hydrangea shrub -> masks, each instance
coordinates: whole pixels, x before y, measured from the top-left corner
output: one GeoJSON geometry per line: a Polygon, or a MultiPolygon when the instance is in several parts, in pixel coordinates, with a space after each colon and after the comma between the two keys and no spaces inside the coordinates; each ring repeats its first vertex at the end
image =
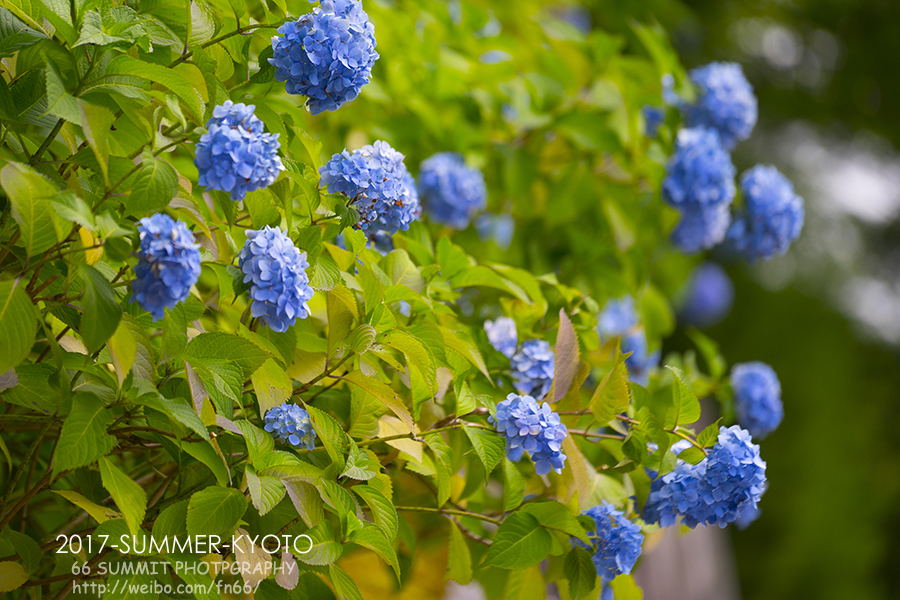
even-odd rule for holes
{"type": "MultiPolygon", "coordinates": [[[[210,597],[225,598],[217,584],[258,585],[257,597],[377,598],[372,581],[408,582],[413,573],[482,584],[490,600],[551,581],[570,598],[588,598],[633,588],[645,535],[660,526],[748,523],[767,484],[758,440],[780,420],[780,392],[763,376],[745,377],[705,342],[703,370],[689,354],[659,352],[677,326],[676,303],[701,253],[726,240],[734,255],[757,261],[784,252],[799,232],[803,204],[782,177],[757,167],[743,176],[738,201],[729,147],[750,133],[753,91],[731,72],[685,72],[660,29],[632,22],[627,30],[592,30],[590,19],[575,18],[580,35],[635,39],[648,46],[582,43],[538,0],[490,10],[481,3],[322,1],[319,5],[196,1],[186,11],[155,3],[6,3],[0,105],[0,441],[8,468],[0,469],[0,591],[14,600],[37,597],[61,600],[83,583],[115,584],[109,566],[169,560],[163,552],[125,553],[100,545],[100,535],[311,537],[316,551],[276,553],[224,546],[219,557],[262,567],[258,573],[213,573],[210,597]],[[693,109],[677,96],[690,78],[699,95],[693,109]],[[719,417],[736,405],[739,424],[696,425],[719,417]],[[89,540],[78,552],[56,535],[89,540]],[[449,150],[479,160],[476,172],[449,150]],[[712,400],[702,415],[697,393],[712,400]]],[[[195,583],[190,571],[140,575],[146,584],[195,583]]]]}

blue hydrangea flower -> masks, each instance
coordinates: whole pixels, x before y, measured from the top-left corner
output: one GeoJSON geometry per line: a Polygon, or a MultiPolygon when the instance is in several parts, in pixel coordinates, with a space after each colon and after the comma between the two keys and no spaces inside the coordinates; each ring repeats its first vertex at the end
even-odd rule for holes
{"type": "Polygon", "coordinates": [[[309,450],[314,449],[315,441],[317,435],[312,425],[308,412],[297,404],[289,403],[283,403],[282,405],[274,407],[265,414],[265,431],[270,433],[277,440],[295,447],[304,447],[309,450]]]}
{"type": "Polygon", "coordinates": [[[267,187],[272,184],[284,168],[278,153],[280,147],[279,134],[265,133],[262,121],[254,115],[255,105],[234,104],[230,99],[214,108],[213,115],[207,124],[207,133],[202,135],[196,149],[194,164],[199,172],[199,184],[209,189],[219,190],[230,193],[232,200],[242,200],[248,192],[267,187]]]}
{"type": "Polygon", "coordinates": [[[584,512],[594,520],[596,529],[587,534],[593,545],[589,546],[582,541],[572,538],[572,544],[594,550],[592,558],[598,575],[605,585],[620,574],[630,574],[642,550],[643,536],[640,526],[627,519],[622,511],[616,510],[612,504],[604,500],[603,503],[584,512]]]}
{"type": "Polygon", "coordinates": [[[509,394],[506,399],[497,404],[496,416],[489,416],[489,422],[494,423],[496,431],[505,436],[507,457],[514,462],[520,460],[524,452],[528,452],[535,464],[536,471],[540,476],[549,473],[551,469],[560,474],[567,456],[561,452],[562,442],[568,434],[566,427],[560,421],[559,415],[554,412],[545,401],[541,406],[532,396],[509,394]]]}
{"type": "Polygon", "coordinates": [[[268,60],[276,69],[275,78],[286,83],[287,93],[305,95],[312,114],[335,110],[345,103],[355,99],[364,85],[368,83],[374,63],[380,56],[375,50],[374,28],[359,0],[322,0],[321,7],[293,22],[287,22],[277,30],[282,36],[272,38],[273,57],[268,60]]]}
{"type": "Polygon", "coordinates": [[[678,314],[680,320],[683,324],[703,328],[719,323],[727,316],[731,309],[734,299],[734,287],[732,281],[722,267],[715,263],[705,262],[697,266],[691,273],[689,277],[678,314]]]}
{"type": "Polygon", "coordinates": [[[739,530],[745,530],[761,516],[761,510],[758,505],[754,507],[750,505],[739,514],[735,524],[739,530]]]}
{"type": "Polygon", "coordinates": [[[247,240],[239,255],[239,265],[245,275],[244,282],[250,283],[251,315],[262,320],[273,331],[284,332],[299,318],[306,318],[309,314],[308,302],[313,296],[306,270],[309,266],[305,252],[300,252],[286,234],[279,229],[266,226],[263,230],[246,232],[247,240]]]}
{"type": "Polygon", "coordinates": [[[690,78],[697,89],[698,95],[695,103],[685,108],[687,122],[690,127],[706,127],[714,129],[718,132],[724,147],[730,150],[736,143],[749,137],[757,120],[757,101],[752,87],[746,78],[740,65],[736,63],[714,62],[690,71],[690,78]]]}
{"type": "Polygon", "coordinates": [[[597,330],[601,340],[604,343],[610,339],[623,336],[637,326],[638,320],[634,304],[634,300],[631,296],[627,295],[617,299],[610,299],[598,316],[597,330]]]}
{"type": "Polygon", "coordinates": [[[738,363],[733,366],[730,379],[739,423],[748,430],[755,439],[763,439],[778,427],[783,418],[783,408],[780,382],[774,370],[767,364],[760,362],[738,363]]]}
{"type": "Polygon", "coordinates": [[[658,350],[649,353],[644,329],[640,328],[633,331],[621,339],[620,346],[622,353],[632,352],[625,360],[625,364],[632,382],[645,386],[649,383],[650,372],[657,367],[660,359],[660,354],[658,350]]]}
{"type": "Polygon", "coordinates": [[[187,298],[191,288],[197,281],[201,273],[199,248],[192,233],[183,222],[174,220],[164,213],[141,219],[138,229],[140,237],[140,245],[138,251],[139,263],[134,267],[135,278],[132,284],[133,295],[130,302],[137,302],[152,315],[154,322],[164,317],[164,309],[173,307],[187,298]]]}
{"type": "Polygon", "coordinates": [[[641,110],[645,123],[645,135],[649,138],[653,138],[657,136],[659,128],[665,121],[665,108],[663,107],[648,105],[644,105],[641,110]]]}
{"type": "Polygon", "coordinates": [[[510,359],[516,389],[523,394],[529,394],[541,398],[549,392],[554,374],[555,364],[555,356],[548,342],[541,340],[533,339],[523,342],[521,349],[510,359]]]}
{"type": "Polygon", "coordinates": [[[331,193],[343,194],[351,199],[351,205],[359,211],[360,221],[356,226],[364,231],[370,238],[382,232],[392,236],[400,230],[407,230],[411,222],[418,218],[420,209],[415,182],[403,163],[404,156],[395,150],[387,142],[377,141],[372,145],[367,145],[351,153],[346,150],[339,154],[335,154],[329,162],[320,168],[320,184],[327,187],[331,193]]]}
{"type": "Polygon", "coordinates": [[[487,191],[482,172],[467,166],[461,153],[443,152],[432,156],[421,163],[418,181],[418,193],[427,213],[434,222],[459,230],[466,228],[476,213],[484,209],[487,202],[487,191]]]}
{"type": "Polygon", "coordinates": [[[515,321],[508,317],[500,317],[493,321],[489,320],[485,321],[483,325],[488,337],[488,339],[493,348],[500,352],[511,359],[516,352],[518,340],[515,321]]]}
{"type": "Polygon", "coordinates": [[[718,134],[713,129],[694,128],[681,130],[677,133],[675,152],[667,163],[666,174],[662,186],[663,200],[671,206],[678,209],[693,208],[700,206],[711,206],[732,203],[736,190],[734,180],[736,172],[729,154],[721,145],[718,134]]]}
{"type": "Polygon", "coordinates": [[[508,249],[511,243],[515,229],[515,219],[508,213],[497,214],[486,212],[477,216],[475,220],[475,227],[480,239],[484,242],[492,241],[502,250],[508,249]]]}
{"type": "Polygon", "coordinates": [[[729,428],[720,428],[717,444],[699,464],[693,465],[679,460],[674,470],[661,478],[661,483],[652,488],[644,514],[649,518],[658,517],[659,524],[664,527],[674,525],[680,516],[684,525],[693,528],[699,524],[725,526],[729,523],[736,521],[742,512],[756,507],[766,485],[766,464],[760,457],[759,446],[753,443],[749,432],[736,425],[729,428]]]}
{"type": "Polygon", "coordinates": [[[731,216],[728,204],[718,204],[713,206],[687,207],[681,211],[681,218],[671,234],[671,240],[674,246],[687,255],[695,254],[703,250],[709,249],[723,241],[726,237],[731,220],[731,216]]]}
{"type": "Polygon", "coordinates": [[[765,259],[785,253],[793,241],[799,236],[804,220],[803,199],[795,193],[791,182],[772,166],[756,165],[741,176],[743,207],[737,214],[734,222],[728,232],[729,243],[740,253],[749,260],[765,259]]]}

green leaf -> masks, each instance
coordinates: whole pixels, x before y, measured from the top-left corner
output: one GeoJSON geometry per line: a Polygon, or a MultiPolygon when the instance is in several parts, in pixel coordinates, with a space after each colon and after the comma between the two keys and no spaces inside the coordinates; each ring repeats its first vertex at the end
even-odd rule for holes
{"type": "Polygon", "coordinates": [[[524,498],[525,484],[524,479],[515,464],[508,459],[504,457],[503,462],[504,483],[503,494],[503,511],[511,511],[520,506],[524,498]]]}
{"type": "Polygon", "coordinates": [[[261,465],[265,463],[265,457],[274,450],[274,439],[268,434],[248,421],[242,420],[234,423],[241,431],[244,437],[249,455],[249,462],[253,465],[261,465]]]}
{"type": "Polygon", "coordinates": [[[57,67],[50,58],[45,56],[47,67],[46,73],[47,107],[46,114],[51,114],[76,125],[81,125],[82,121],[80,106],[78,100],[67,91],[65,83],[57,67]]]}
{"type": "Polygon", "coordinates": [[[468,585],[472,579],[472,561],[470,552],[464,537],[455,521],[450,520],[449,553],[446,578],[451,579],[462,585],[468,585]]]}
{"type": "Polygon", "coordinates": [[[371,479],[377,475],[381,468],[381,464],[374,460],[364,451],[351,441],[351,449],[346,458],[346,463],[339,476],[362,481],[371,479]]]}
{"type": "Polygon", "coordinates": [[[337,597],[341,600],[364,600],[356,584],[350,576],[336,565],[332,564],[329,567],[329,576],[334,586],[337,597]]]}
{"type": "Polygon", "coordinates": [[[481,428],[469,427],[468,426],[463,428],[474,449],[484,466],[487,473],[491,473],[496,466],[504,456],[505,450],[505,442],[503,438],[496,433],[481,428]]]}
{"type": "Polygon", "coordinates": [[[549,529],[559,531],[576,538],[586,543],[591,543],[585,531],[578,521],[575,515],[570,512],[569,508],[557,501],[542,501],[529,503],[523,506],[519,512],[524,512],[533,515],[541,525],[549,529]]]}
{"type": "Polygon", "coordinates": [[[409,430],[414,433],[418,431],[408,410],[401,400],[389,386],[373,378],[368,377],[359,371],[354,371],[343,376],[345,380],[360,387],[373,395],[377,398],[389,409],[402,420],[409,430]]]}
{"type": "Polygon", "coordinates": [[[399,527],[399,522],[397,513],[391,501],[382,493],[369,485],[355,485],[350,489],[355,493],[362,498],[371,511],[374,522],[385,534],[389,540],[395,539],[397,535],[399,527]]]}
{"type": "Polygon", "coordinates": [[[312,565],[330,565],[336,561],[342,554],[343,547],[335,540],[333,528],[329,521],[323,521],[316,526],[308,530],[306,534],[312,539],[310,551],[303,554],[298,554],[296,558],[302,562],[312,565]]]}
{"type": "Polygon", "coordinates": [[[246,475],[248,488],[253,506],[259,511],[261,517],[273,509],[283,498],[285,494],[285,487],[281,480],[275,477],[269,476],[258,476],[252,467],[248,466],[245,473],[246,475]]]}
{"type": "Polygon", "coordinates": [[[720,427],[721,417],[715,421],[715,422],[703,429],[696,439],[697,443],[701,446],[706,447],[711,447],[716,443],[720,427]]]}
{"type": "Polygon", "coordinates": [[[613,591],[614,598],[617,600],[642,600],[643,593],[640,587],[638,587],[632,575],[628,575],[620,574],[609,584],[613,591]]]}
{"type": "Polygon", "coordinates": [[[509,570],[523,569],[538,564],[549,554],[551,547],[551,537],[547,530],[541,527],[538,521],[533,515],[522,512],[517,512],[510,515],[497,530],[493,543],[488,552],[482,566],[492,566],[509,570]]]}
{"type": "Polygon", "coordinates": [[[178,188],[178,175],[174,168],[167,162],[153,156],[151,152],[145,151],[142,158],[143,162],[132,183],[129,197],[123,201],[127,215],[142,216],[157,212],[165,208],[175,196],[178,188]]]}
{"type": "Polygon", "coordinates": [[[234,488],[214,487],[209,487],[193,494],[188,504],[186,521],[188,534],[192,536],[199,535],[218,535],[223,538],[229,538],[237,526],[247,507],[247,500],[244,495],[234,488]]]}
{"type": "Polygon", "coordinates": [[[53,471],[54,477],[62,472],[91,464],[111,451],[116,439],[107,433],[107,425],[114,417],[98,397],[92,394],[76,394],[72,401],[72,408],[63,425],[53,462],[53,471]]]}
{"type": "Polygon", "coordinates": [[[340,424],[326,413],[312,406],[307,406],[307,410],[310,416],[314,429],[332,461],[336,464],[338,469],[343,469],[344,463],[344,457],[347,447],[347,437],[340,424]]]}
{"type": "Polygon", "coordinates": [[[249,378],[265,361],[272,357],[270,353],[248,340],[237,335],[218,332],[202,333],[191,340],[185,349],[184,356],[189,357],[195,357],[202,360],[207,358],[220,359],[231,361],[240,366],[243,371],[245,378],[249,378]]]}
{"type": "Polygon", "coordinates": [[[8,561],[2,561],[0,564],[0,593],[7,593],[19,588],[29,579],[28,573],[22,565],[16,562],[8,561]]]}
{"type": "Polygon", "coordinates": [[[159,397],[158,404],[166,414],[194,432],[205,441],[210,439],[207,429],[200,417],[193,407],[188,404],[186,400],[179,398],[174,399],[159,397]]]}
{"type": "Polygon", "coordinates": [[[690,464],[699,464],[707,456],[701,449],[694,446],[690,446],[678,454],[678,458],[690,464]]]}
{"type": "Polygon", "coordinates": [[[81,302],[84,308],[79,331],[89,353],[93,353],[102,347],[117,329],[122,313],[122,309],[118,302],[114,291],[108,280],[94,267],[83,264],[79,268],[81,277],[84,283],[84,290],[81,302]]]}
{"type": "Polygon", "coordinates": [[[161,540],[165,537],[183,536],[187,534],[186,522],[189,499],[185,499],[167,507],[162,511],[153,523],[152,534],[157,540],[161,540]]]}
{"type": "Polygon", "coordinates": [[[15,162],[9,162],[0,171],[0,184],[10,200],[13,218],[19,226],[20,242],[29,257],[42,253],[58,242],[59,237],[54,224],[52,198],[56,196],[58,190],[50,181],[29,167],[15,162]]]}
{"type": "MultiPolygon", "coordinates": [[[[319,524],[324,518],[324,513],[322,500],[320,495],[314,486],[307,482],[282,480],[288,496],[300,516],[308,527],[312,528],[319,524]]],[[[354,486],[357,487],[366,487],[364,486],[354,486]]]]}
{"type": "Polygon", "coordinates": [[[121,519],[122,515],[111,508],[99,505],[89,500],[77,492],[65,490],[50,490],[54,493],[59,495],[86,512],[100,524],[112,519],[121,519]]]}
{"type": "Polygon", "coordinates": [[[546,584],[539,565],[535,565],[526,569],[516,570],[510,573],[507,579],[504,591],[504,597],[509,599],[524,600],[545,600],[547,596],[546,593],[546,584]]]}
{"type": "Polygon", "coordinates": [[[587,597],[596,586],[597,572],[590,553],[585,547],[575,546],[566,556],[563,571],[569,585],[569,592],[572,600],[579,600],[587,597]]]}
{"type": "Polygon", "coordinates": [[[139,536],[140,529],[147,507],[147,499],[145,490],[124,473],[107,458],[103,457],[99,462],[101,477],[103,485],[110,493],[117,506],[123,515],[133,536],[139,536]]]}
{"type": "Polygon", "coordinates": [[[398,584],[401,582],[399,562],[395,551],[393,547],[380,529],[372,525],[364,524],[362,528],[352,531],[348,538],[349,541],[369,549],[379,555],[387,564],[391,566],[397,578],[398,584]]]}
{"type": "Polygon", "coordinates": [[[166,88],[178,97],[191,114],[195,123],[202,122],[204,113],[198,94],[191,83],[182,75],[174,70],[152,63],[141,61],[126,55],[118,55],[108,65],[103,78],[97,81],[108,81],[116,76],[125,75],[145,80],[149,84],[157,84],[166,88]]]}
{"type": "Polygon", "coordinates": [[[263,419],[269,410],[286,402],[291,398],[293,391],[291,380],[284,371],[273,359],[268,359],[250,376],[259,405],[260,415],[263,419]]]}
{"type": "Polygon", "coordinates": [[[207,443],[187,443],[182,445],[182,450],[209,468],[215,477],[217,483],[221,486],[225,486],[229,484],[231,479],[227,466],[222,456],[216,451],[211,442],[207,443]]]}
{"type": "Polygon", "coordinates": [[[130,329],[123,320],[108,341],[108,345],[120,388],[125,378],[131,371],[134,364],[137,352],[137,343],[130,329]]]}
{"type": "Polygon", "coordinates": [[[28,355],[34,342],[37,326],[35,311],[30,299],[24,290],[25,284],[24,280],[17,279],[0,282],[0,338],[3,342],[0,346],[0,374],[20,364],[28,355]]]}
{"type": "Polygon", "coordinates": [[[82,127],[86,140],[93,151],[99,164],[105,184],[109,187],[109,159],[110,151],[109,136],[110,128],[116,119],[112,111],[103,106],[93,105],[80,100],[78,102],[80,106],[82,127]]]}
{"type": "Polygon", "coordinates": [[[0,540],[5,540],[14,550],[18,554],[29,573],[33,573],[38,569],[41,559],[41,549],[39,544],[30,536],[10,528],[5,528],[0,536],[0,540]]]}
{"type": "Polygon", "coordinates": [[[673,385],[673,407],[668,413],[666,417],[666,428],[670,429],[678,425],[695,423],[700,417],[701,409],[699,401],[694,393],[685,383],[682,378],[680,371],[673,367],[667,367],[672,371],[675,377],[675,381],[673,385]]]}
{"type": "Polygon", "coordinates": [[[604,378],[595,391],[590,401],[590,407],[593,414],[598,423],[605,425],[618,414],[626,411],[631,401],[628,373],[624,360],[617,350],[614,366],[604,378]]]}
{"type": "Polygon", "coordinates": [[[552,395],[553,401],[559,401],[567,394],[580,368],[580,354],[577,335],[571,322],[564,310],[560,308],[559,317],[559,328],[555,348],[555,369],[552,387],[553,391],[552,395]]]}

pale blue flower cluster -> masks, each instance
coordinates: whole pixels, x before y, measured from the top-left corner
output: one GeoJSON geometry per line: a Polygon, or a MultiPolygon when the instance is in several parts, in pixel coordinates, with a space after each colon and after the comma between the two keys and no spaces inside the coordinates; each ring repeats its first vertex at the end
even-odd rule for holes
{"type": "Polygon", "coordinates": [[[665,107],[649,105],[644,105],[641,110],[645,124],[645,135],[649,138],[655,138],[660,128],[665,121],[666,114],[665,107]]]}
{"type": "Polygon", "coordinates": [[[508,358],[512,358],[516,352],[518,340],[515,321],[508,317],[499,317],[494,321],[488,320],[484,322],[483,326],[487,334],[490,343],[494,349],[503,354],[508,358]]]}
{"type": "Polygon", "coordinates": [[[756,165],[741,176],[741,186],[743,204],[728,232],[728,243],[747,259],[752,262],[756,260],[784,254],[795,239],[799,236],[804,220],[804,210],[803,199],[795,193],[792,183],[773,166],[756,165]]]}
{"type": "Polygon", "coordinates": [[[495,415],[488,418],[489,422],[494,423],[496,430],[506,438],[506,455],[513,462],[520,460],[524,452],[528,452],[534,463],[537,474],[542,475],[548,474],[552,469],[561,474],[567,456],[561,452],[562,442],[568,434],[566,427],[561,423],[559,415],[554,412],[546,402],[540,405],[531,395],[508,394],[507,399],[498,403],[495,415]]]}
{"type": "Polygon", "coordinates": [[[519,350],[510,359],[516,389],[523,394],[527,394],[542,398],[548,393],[551,387],[555,368],[555,355],[548,342],[536,339],[524,341],[519,350]]]}
{"type": "Polygon", "coordinates": [[[595,529],[587,534],[593,545],[589,546],[580,540],[572,539],[572,544],[594,550],[592,558],[598,575],[605,585],[620,574],[630,574],[642,552],[642,545],[644,538],[640,526],[626,518],[623,512],[617,509],[605,499],[603,503],[584,512],[595,521],[595,529]]]}
{"type": "Polygon", "coordinates": [[[273,331],[284,332],[299,318],[306,318],[309,314],[308,302],[313,296],[306,270],[309,266],[305,253],[298,250],[288,236],[278,228],[266,226],[263,230],[246,232],[247,240],[239,255],[239,265],[245,275],[244,282],[250,283],[251,315],[262,320],[273,331]]]}
{"type": "Polygon", "coordinates": [[[695,466],[679,459],[674,470],[661,478],[661,483],[653,486],[643,515],[649,522],[657,522],[664,527],[675,524],[680,516],[684,525],[693,528],[700,524],[724,527],[729,523],[736,521],[743,512],[756,507],[766,485],[766,464],[760,457],[759,446],[753,443],[749,432],[736,425],[729,428],[721,427],[716,444],[705,458],[695,466]]]}
{"type": "Polygon", "coordinates": [[[496,214],[489,212],[484,212],[476,217],[475,222],[475,227],[480,239],[485,242],[492,241],[502,250],[508,249],[511,243],[515,229],[515,220],[509,213],[496,214]]]}
{"type": "Polygon", "coordinates": [[[231,200],[242,200],[247,193],[271,185],[284,167],[278,153],[280,147],[279,134],[265,133],[262,121],[254,115],[255,105],[234,104],[230,99],[215,108],[212,117],[207,124],[207,133],[202,135],[196,149],[194,164],[199,172],[198,184],[208,188],[230,193],[231,200]]]}
{"type": "Polygon", "coordinates": [[[675,152],[668,162],[662,188],[663,200],[681,213],[682,218],[672,234],[672,242],[685,253],[694,253],[710,248],[723,240],[727,232],[730,219],[729,207],[735,196],[735,170],[729,154],[721,145],[718,134],[713,129],[693,128],[680,130],[677,135],[675,152]]]}
{"type": "Polygon", "coordinates": [[[689,127],[701,127],[713,129],[719,134],[723,147],[730,150],[739,142],[749,137],[757,121],[757,99],[739,64],[735,63],[714,62],[692,70],[689,75],[698,93],[696,101],[685,107],[686,118],[689,127]]]}
{"type": "Polygon", "coordinates": [[[657,367],[660,359],[660,351],[648,352],[648,344],[644,328],[640,325],[633,298],[627,295],[620,298],[608,300],[598,317],[597,329],[602,344],[619,337],[621,353],[632,353],[625,361],[629,374],[630,379],[634,382],[645,386],[649,383],[650,372],[657,367]]]}
{"type": "Polygon", "coordinates": [[[272,38],[273,57],[268,60],[276,68],[275,79],[286,82],[287,93],[305,95],[312,114],[335,110],[345,103],[355,99],[363,86],[369,82],[372,67],[379,56],[375,49],[374,27],[365,13],[359,0],[322,0],[321,7],[293,22],[287,22],[277,30],[282,36],[272,38]]]}
{"type": "Polygon", "coordinates": [[[733,365],[730,380],[733,392],[738,421],[755,439],[763,439],[779,426],[783,418],[783,408],[780,382],[772,367],[762,362],[748,362],[733,365]]]}
{"type": "Polygon", "coordinates": [[[367,145],[351,153],[346,150],[339,154],[335,154],[329,162],[320,168],[320,184],[327,187],[331,193],[342,194],[352,199],[350,203],[359,213],[360,220],[357,226],[371,238],[381,232],[391,236],[401,230],[407,230],[411,222],[418,218],[420,209],[415,182],[403,163],[404,156],[392,148],[387,142],[377,141],[372,145],[367,145]]]}
{"type": "Polygon", "coordinates": [[[153,316],[154,321],[164,318],[164,308],[171,308],[187,299],[191,288],[197,281],[201,273],[199,248],[192,233],[183,222],[175,220],[165,214],[160,213],[141,220],[138,228],[140,243],[137,253],[139,260],[134,269],[135,277],[132,283],[133,295],[130,302],[136,302],[153,316]]]}
{"type": "Polygon", "coordinates": [[[478,170],[467,166],[462,155],[454,152],[444,152],[435,154],[421,163],[418,180],[418,191],[420,199],[431,219],[435,222],[457,230],[465,229],[470,223],[475,214],[485,208],[487,203],[487,190],[482,173],[478,170]]]}
{"type": "Polygon", "coordinates": [[[308,412],[297,404],[289,403],[284,403],[279,406],[273,407],[266,413],[264,429],[280,442],[289,444],[295,447],[303,447],[313,451],[317,435],[312,425],[308,412]]]}
{"type": "Polygon", "coordinates": [[[730,312],[734,299],[734,287],[732,281],[722,267],[715,263],[706,261],[700,264],[690,274],[678,313],[679,319],[683,324],[703,328],[714,325],[722,321],[730,312]]]}

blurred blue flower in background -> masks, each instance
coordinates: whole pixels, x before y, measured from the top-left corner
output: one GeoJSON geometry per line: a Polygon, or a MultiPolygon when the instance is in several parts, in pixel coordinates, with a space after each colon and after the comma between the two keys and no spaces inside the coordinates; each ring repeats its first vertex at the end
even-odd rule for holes
{"type": "Polygon", "coordinates": [[[693,269],[683,290],[678,313],[679,320],[685,325],[703,328],[711,326],[720,322],[727,316],[731,309],[734,301],[734,287],[730,278],[722,267],[715,263],[707,261],[702,263],[693,269]]]}
{"type": "Polygon", "coordinates": [[[706,127],[714,129],[719,133],[723,147],[730,150],[739,142],[749,137],[757,121],[757,101],[752,87],[746,78],[740,65],[736,63],[714,62],[707,65],[691,70],[689,76],[697,91],[698,95],[695,102],[685,107],[686,120],[689,127],[706,127]]]}
{"type": "Polygon", "coordinates": [[[421,163],[417,185],[420,200],[431,219],[435,222],[458,230],[465,229],[470,223],[475,214],[486,207],[487,199],[487,190],[482,173],[476,169],[467,166],[461,153],[443,152],[432,156],[421,163]]]}

